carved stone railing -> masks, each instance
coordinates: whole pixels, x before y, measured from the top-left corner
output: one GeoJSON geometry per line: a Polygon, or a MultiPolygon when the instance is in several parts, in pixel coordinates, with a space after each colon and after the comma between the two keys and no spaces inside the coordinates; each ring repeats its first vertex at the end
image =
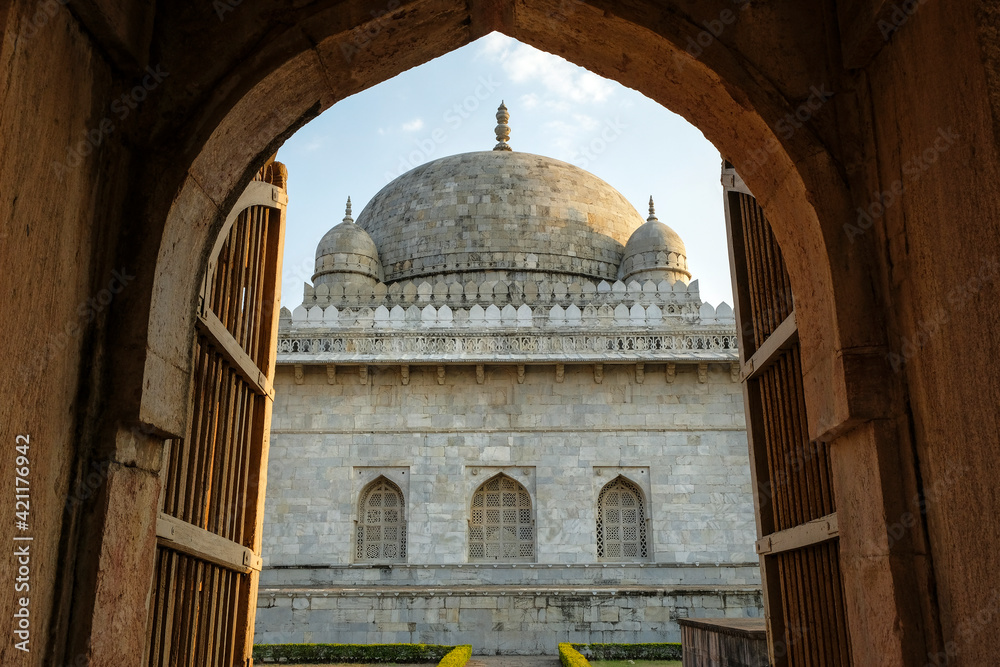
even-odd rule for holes
{"type": "Polygon", "coordinates": [[[285,364],[353,363],[382,364],[437,363],[543,363],[548,362],[589,363],[649,361],[672,362],[738,362],[737,338],[733,329],[720,327],[694,332],[661,332],[633,331],[558,333],[541,331],[449,332],[440,331],[418,332],[409,331],[375,332],[322,332],[296,331],[279,333],[278,362],[285,364]]]}

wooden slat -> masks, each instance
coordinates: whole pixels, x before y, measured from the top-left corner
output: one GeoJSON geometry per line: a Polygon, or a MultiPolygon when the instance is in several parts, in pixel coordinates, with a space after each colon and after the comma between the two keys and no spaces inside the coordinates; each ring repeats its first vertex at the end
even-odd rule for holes
{"type": "Polygon", "coordinates": [[[225,538],[230,539],[221,526],[229,510],[224,482],[227,471],[227,454],[236,435],[235,428],[235,404],[241,383],[238,374],[231,368],[227,368],[223,377],[224,393],[219,408],[219,425],[217,435],[210,444],[210,452],[207,458],[207,467],[203,479],[209,483],[207,491],[203,498],[203,511],[204,521],[197,524],[208,530],[225,538]]]}
{"type": "Polygon", "coordinates": [[[237,263],[234,268],[235,288],[228,292],[228,307],[225,315],[218,313],[220,319],[231,333],[238,348],[246,353],[245,340],[243,336],[243,323],[246,317],[245,302],[249,268],[249,255],[254,244],[250,226],[253,210],[251,209],[244,214],[245,223],[237,225],[234,229],[238,234],[239,241],[236,254],[237,263]]]}
{"type": "Polygon", "coordinates": [[[232,514],[240,511],[239,506],[233,503],[233,480],[239,473],[234,456],[245,439],[243,424],[243,404],[247,386],[232,377],[230,398],[227,408],[227,435],[224,440],[225,446],[218,455],[219,470],[214,483],[217,500],[213,505],[215,511],[212,531],[242,545],[232,529],[232,514]]]}
{"type": "Polygon", "coordinates": [[[183,558],[183,554],[177,554],[178,559],[181,563],[180,573],[176,580],[176,587],[178,599],[178,616],[174,625],[174,636],[170,641],[171,662],[175,661],[177,656],[188,656],[190,651],[190,627],[194,612],[194,602],[192,593],[193,583],[197,575],[196,568],[197,561],[189,558],[183,558]]]}
{"type": "Polygon", "coordinates": [[[244,306],[246,313],[240,337],[244,348],[257,366],[257,339],[255,335],[259,318],[261,305],[260,292],[260,279],[263,273],[262,261],[265,254],[266,240],[263,236],[266,226],[266,211],[255,208],[251,217],[252,231],[252,242],[248,258],[248,271],[244,306]]]}
{"type": "Polygon", "coordinates": [[[766,338],[750,359],[743,364],[742,373],[743,379],[751,379],[760,375],[782,352],[798,342],[798,332],[794,310],[777,326],[772,334],[766,338]]]}
{"type": "Polygon", "coordinates": [[[246,352],[240,347],[224,325],[212,311],[207,311],[200,314],[197,319],[199,327],[206,336],[210,338],[224,356],[257,393],[273,400],[274,396],[273,386],[266,375],[260,370],[246,352]]]}
{"type": "Polygon", "coordinates": [[[158,544],[229,569],[243,573],[261,569],[262,559],[250,549],[174,517],[161,513],[157,520],[157,538],[158,544]]]}
{"type": "MultiPolygon", "coordinates": [[[[256,396],[247,390],[245,397],[243,430],[245,434],[243,446],[236,452],[240,475],[235,481],[234,492],[234,503],[241,508],[239,513],[233,517],[235,541],[259,551],[252,538],[248,537],[250,533],[247,526],[247,515],[254,511],[248,507],[248,501],[257,497],[256,493],[248,495],[248,486],[252,480],[256,481],[258,476],[251,466],[252,454],[262,445],[255,437],[258,421],[266,419],[262,413],[267,412],[269,403],[265,401],[258,401],[256,396]]],[[[253,490],[259,491],[259,487],[253,490]]]]}
{"type": "Polygon", "coordinates": [[[756,552],[761,555],[769,555],[789,551],[835,539],[839,536],[837,513],[829,515],[776,532],[757,540],[756,545],[756,552]]]}

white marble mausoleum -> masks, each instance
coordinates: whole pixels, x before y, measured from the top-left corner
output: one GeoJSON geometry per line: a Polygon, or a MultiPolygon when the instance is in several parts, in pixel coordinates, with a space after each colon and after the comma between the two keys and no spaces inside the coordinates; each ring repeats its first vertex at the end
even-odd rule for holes
{"type": "Polygon", "coordinates": [[[656,218],[651,199],[647,220],[613,187],[574,165],[510,149],[507,110],[500,106],[495,150],[444,157],[417,167],[384,187],[354,220],[351,211],[318,242],[314,275],[297,309],[282,311],[267,486],[264,547],[256,625],[256,642],[381,642],[471,643],[476,653],[555,653],[557,642],[680,641],[676,619],[689,616],[758,616],[761,606],[750,474],[733,310],[702,302],[679,234],[656,218]]]}

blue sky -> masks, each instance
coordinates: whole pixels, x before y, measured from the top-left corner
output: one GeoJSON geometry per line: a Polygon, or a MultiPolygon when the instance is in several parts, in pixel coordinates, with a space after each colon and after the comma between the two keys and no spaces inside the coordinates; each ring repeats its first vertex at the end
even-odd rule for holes
{"type": "Polygon", "coordinates": [[[646,217],[648,196],[654,196],[658,218],[676,230],[686,243],[689,267],[706,302],[733,304],[726,244],[719,153],[693,125],[639,93],[496,32],[451,53],[340,102],[296,133],[280,150],[277,158],[287,165],[289,200],[281,304],[292,309],[302,301],[302,283],[311,279],[316,245],[324,233],[343,218],[345,198],[352,196],[355,218],[370,198],[395,177],[427,161],[458,153],[493,149],[496,107],[504,100],[511,114],[511,148],[567,161],[592,172],[616,188],[646,217]]]}

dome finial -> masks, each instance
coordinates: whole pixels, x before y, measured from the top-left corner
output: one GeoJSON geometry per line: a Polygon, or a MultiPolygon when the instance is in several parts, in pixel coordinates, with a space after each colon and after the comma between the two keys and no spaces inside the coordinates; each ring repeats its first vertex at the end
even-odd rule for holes
{"type": "Polygon", "coordinates": [[[498,124],[495,128],[496,138],[498,142],[493,149],[495,151],[511,151],[512,149],[507,143],[510,137],[510,128],[507,124],[510,118],[507,108],[502,100],[501,104],[498,108],[496,115],[496,119],[498,124]]]}
{"type": "Polygon", "coordinates": [[[345,217],[343,218],[343,222],[348,222],[353,223],[354,221],[352,215],[352,205],[350,195],[347,200],[346,205],[345,217]]]}
{"type": "Polygon", "coordinates": [[[655,214],[655,210],[653,198],[654,197],[650,196],[649,203],[649,217],[647,218],[647,222],[658,221],[658,219],[655,214]]]}

